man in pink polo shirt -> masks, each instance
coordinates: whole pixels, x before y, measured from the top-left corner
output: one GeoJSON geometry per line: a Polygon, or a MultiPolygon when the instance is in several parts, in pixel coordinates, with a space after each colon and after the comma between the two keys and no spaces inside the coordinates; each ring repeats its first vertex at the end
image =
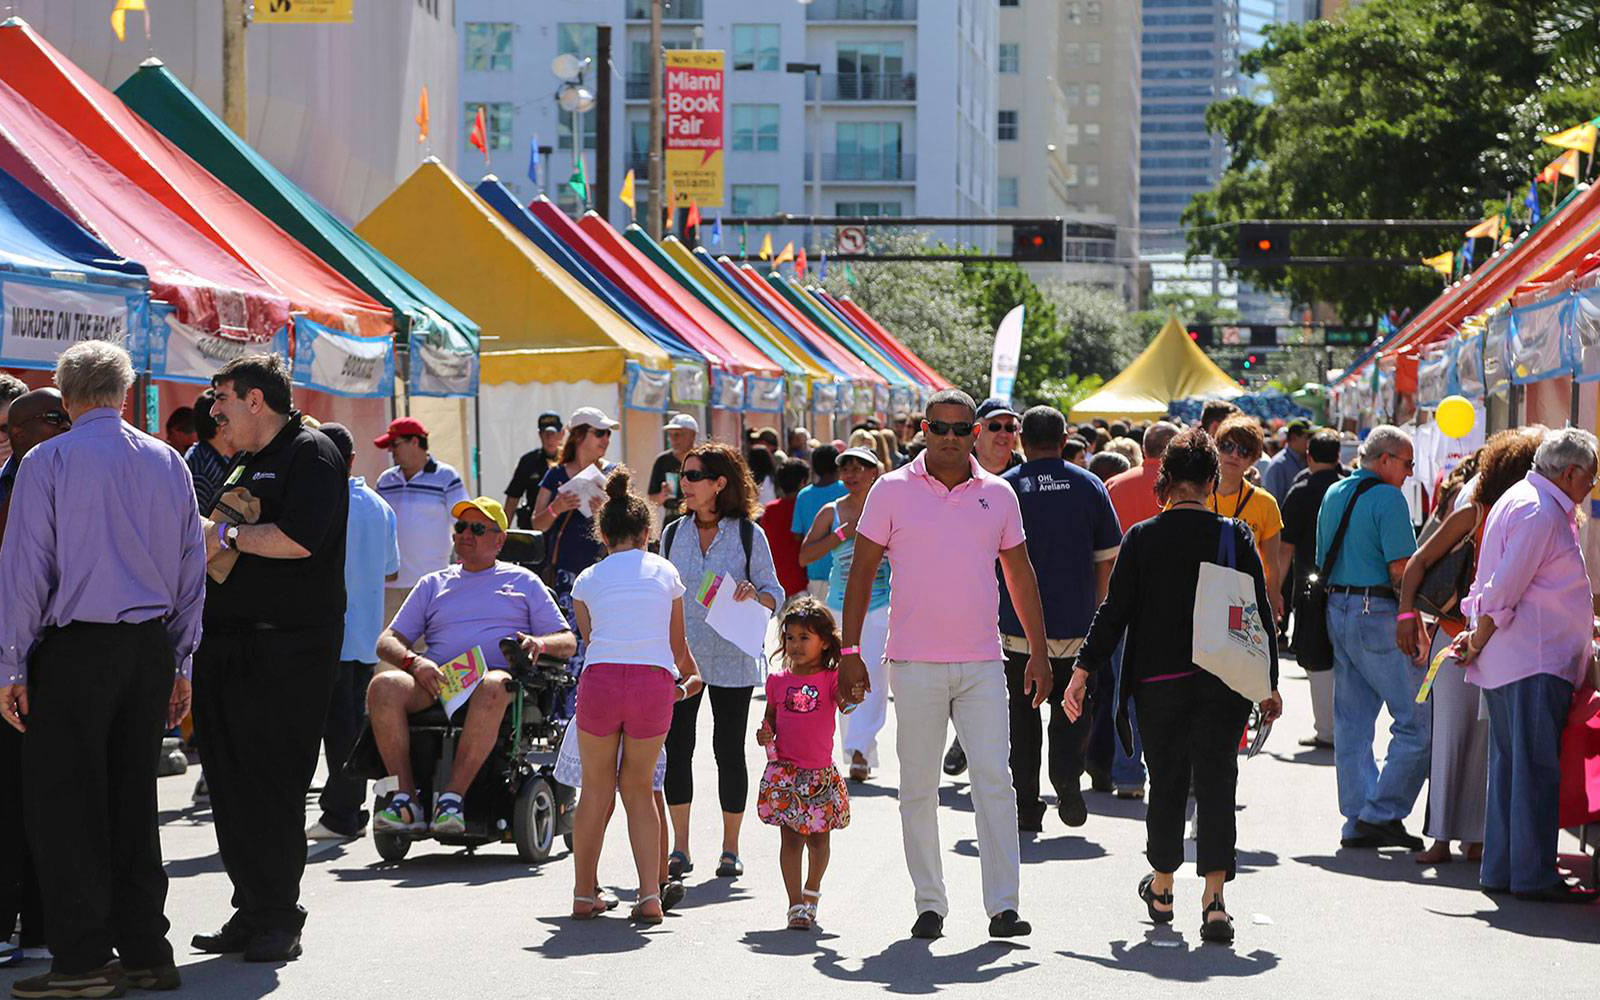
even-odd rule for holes
{"type": "Polygon", "coordinates": [[[889,639],[886,652],[897,715],[897,748],[901,772],[899,801],[905,851],[919,914],[910,933],[917,938],[939,938],[949,908],[942,877],[937,821],[939,773],[946,730],[952,718],[969,762],[985,903],[992,937],[1023,936],[1032,929],[1018,914],[1020,864],[1016,804],[1009,766],[1009,707],[998,620],[999,585],[993,568],[997,557],[1029,645],[1024,685],[1036,709],[1048,696],[1052,683],[1037,582],[1027,553],[1018,499],[1007,482],[984,471],[970,453],[976,410],[972,398],[958,390],[944,390],[930,399],[921,428],[928,446],[912,463],[881,477],[870,492],[858,523],[854,559],[844,600],[843,651],[839,682],[841,690],[871,689],[858,648],[874,575],[886,554],[892,566],[889,639]]]}

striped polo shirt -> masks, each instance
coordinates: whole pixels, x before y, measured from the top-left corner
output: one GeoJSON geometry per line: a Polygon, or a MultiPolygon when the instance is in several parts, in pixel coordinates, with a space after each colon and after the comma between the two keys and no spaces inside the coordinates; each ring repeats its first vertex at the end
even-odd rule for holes
{"type": "Polygon", "coordinates": [[[452,550],[451,510],[457,502],[469,499],[461,477],[451,466],[430,458],[421,470],[408,480],[398,466],[392,466],[381,472],[375,489],[394,511],[400,552],[399,577],[387,587],[410,590],[423,575],[446,567],[450,563],[452,550]]]}

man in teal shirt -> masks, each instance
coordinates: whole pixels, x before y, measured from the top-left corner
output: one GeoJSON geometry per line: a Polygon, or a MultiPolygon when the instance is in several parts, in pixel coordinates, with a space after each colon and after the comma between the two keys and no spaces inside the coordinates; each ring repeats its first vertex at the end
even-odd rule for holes
{"type": "Polygon", "coordinates": [[[1327,621],[1334,652],[1334,749],[1340,811],[1344,817],[1341,846],[1355,848],[1401,847],[1420,852],[1423,842],[1405,830],[1402,822],[1413,806],[1429,769],[1431,714],[1414,702],[1423,674],[1394,641],[1399,580],[1417,545],[1407,502],[1399,487],[1413,472],[1412,439],[1393,425],[1374,427],[1361,449],[1358,472],[1328,488],[1317,518],[1317,562],[1322,566],[1346,509],[1355,504],[1335,565],[1327,567],[1328,597],[1327,621]],[[1385,706],[1394,721],[1384,767],[1380,775],[1373,750],[1376,717],[1385,706]]]}
{"type": "MultiPolygon", "coordinates": [[[[821,445],[813,451],[811,459],[812,469],[817,481],[803,488],[795,498],[792,532],[803,540],[809,531],[819,511],[829,503],[844,495],[848,491],[838,479],[837,468],[837,450],[831,445],[821,445]]],[[[832,566],[832,554],[830,553],[806,566],[809,593],[821,600],[827,600],[829,574],[832,566]]]]}

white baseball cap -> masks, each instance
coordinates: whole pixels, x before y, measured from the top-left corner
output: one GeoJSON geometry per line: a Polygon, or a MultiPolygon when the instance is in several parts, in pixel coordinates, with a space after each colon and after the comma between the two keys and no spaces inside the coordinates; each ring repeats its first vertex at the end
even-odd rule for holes
{"type": "Polygon", "coordinates": [[[676,413],[664,424],[664,430],[686,430],[698,434],[700,428],[695,417],[687,413],[676,413]]]}
{"type": "Polygon", "coordinates": [[[574,429],[586,426],[607,429],[614,429],[620,426],[618,422],[610,419],[598,407],[578,407],[572,414],[568,422],[569,428],[574,429]]]}

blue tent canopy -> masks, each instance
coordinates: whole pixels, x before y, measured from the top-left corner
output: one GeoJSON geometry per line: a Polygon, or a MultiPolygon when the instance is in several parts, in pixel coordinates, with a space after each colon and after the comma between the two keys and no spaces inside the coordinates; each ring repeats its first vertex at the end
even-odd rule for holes
{"type": "Polygon", "coordinates": [[[70,218],[38,196],[9,174],[0,170],[0,270],[45,277],[65,278],[142,289],[147,287],[146,271],[142,265],[122,258],[70,218]]]}
{"type": "Polygon", "coordinates": [[[692,251],[701,264],[718,277],[733,293],[807,352],[809,359],[837,380],[850,377],[812,345],[807,335],[753,294],[735,277],[729,273],[726,265],[714,258],[700,246],[692,251]]]}

